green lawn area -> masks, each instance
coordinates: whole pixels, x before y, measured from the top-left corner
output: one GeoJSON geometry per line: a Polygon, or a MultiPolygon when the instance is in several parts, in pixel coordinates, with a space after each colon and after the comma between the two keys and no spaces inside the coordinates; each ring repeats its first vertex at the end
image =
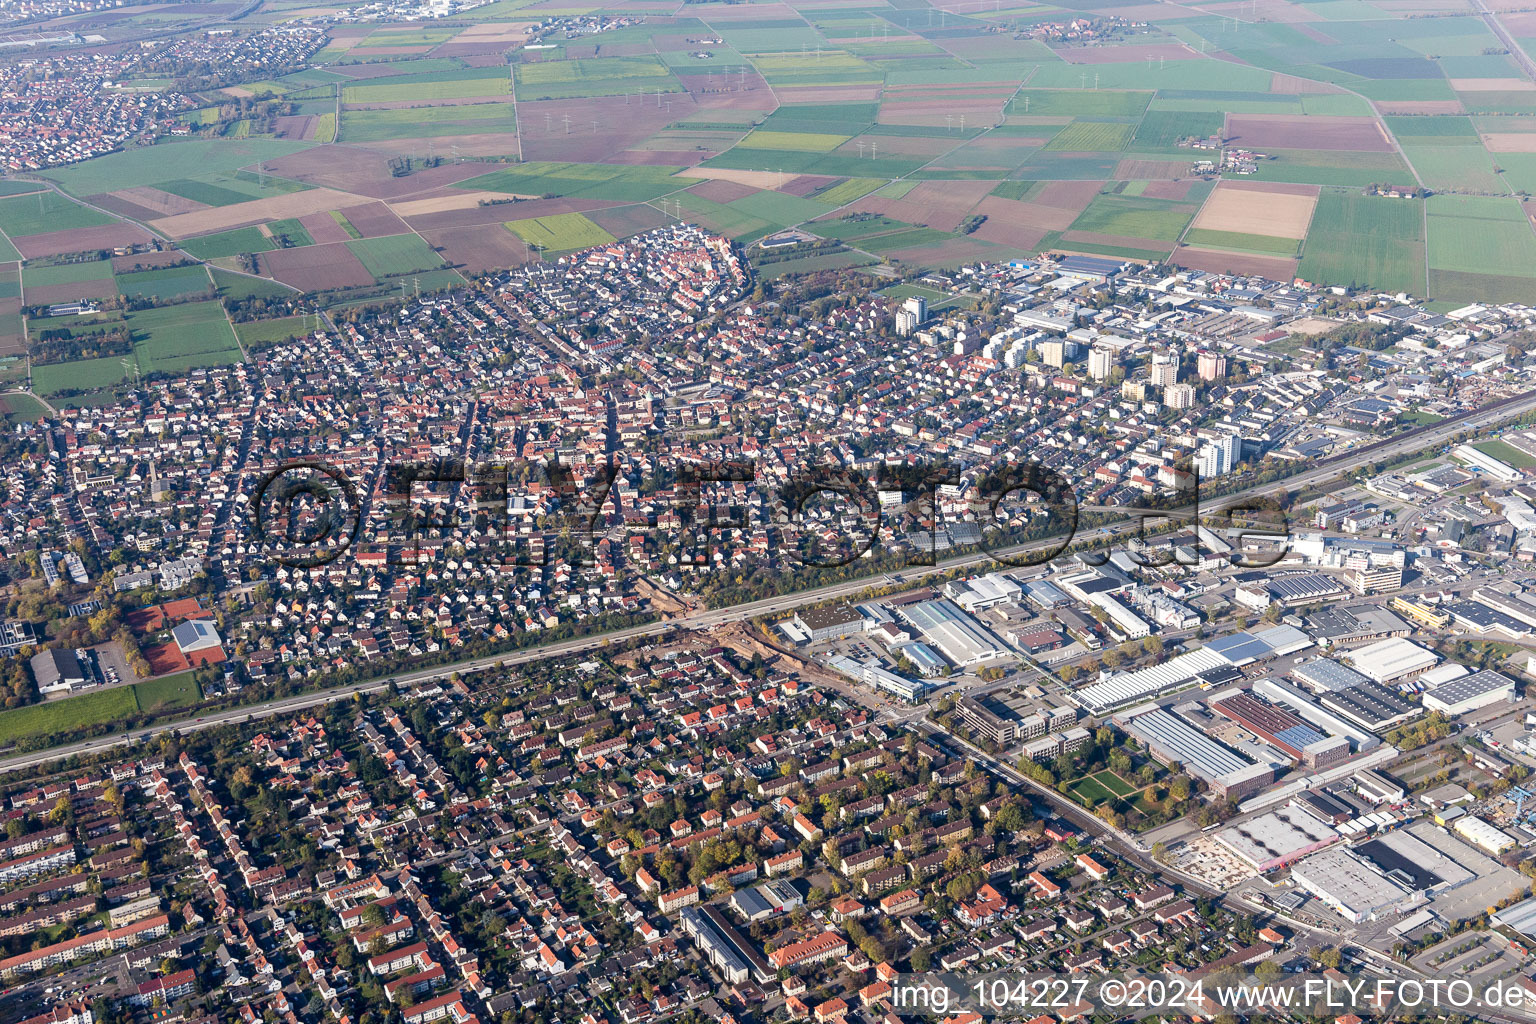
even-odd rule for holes
{"type": "Polygon", "coordinates": [[[9,424],[33,422],[48,415],[47,411],[37,399],[29,394],[13,392],[0,396],[6,410],[4,417],[9,424]]]}
{"type": "MultiPolygon", "coordinates": [[[[200,139],[183,141],[166,141],[154,146],[134,147],[120,152],[47,171],[46,176],[57,182],[68,192],[82,196],[147,185],[158,187],[167,182],[188,177],[188,170],[195,170],[198,178],[221,174],[231,177],[237,169],[311,148],[314,143],[255,139],[238,141],[200,139]]],[[[310,187],[284,182],[282,187],[287,190],[310,187]]]]}
{"type": "Polygon", "coordinates": [[[0,712],[0,744],[12,744],[22,739],[63,733],[98,724],[119,723],[140,711],[133,686],[118,686],[109,689],[0,712]]]}
{"type": "Polygon", "coordinates": [[[1422,201],[1365,196],[1356,191],[1324,190],[1320,196],[1311,222],[1297,275],[1318,285],[1337,284],[1407,292],[1416,296],[1426,295],[1423,221],[1424,211],[1422,201]]]}
{"type": "Polygon", "coordinates": [[[13,238],[78,228],[116,224],[112,218],[74,202],[55,192],[0,198],[0,231],[13,238]]]}
{"type": "MultiPolygon", "coordinates": [[[[511,91],[511,80],[501,68],[491,68],[497,73],[493,78],[482,75],[476,77],[467,72],[459,72],[459,78],[437,81],[419,81],[417,76],[403,76],[394,80],[384,80],[376,84],[345,86],[342,91],[342,99],[345,104],[409,101],[428,103],[434,100],[471,98],[475,97],[505,95],[511,91]]],[[[439,76],[420,76],[435,78],[439,76]]]]}
{"type": "Polygon", "coordinates": [[[1079,780],[1070,786],[1070,791],[1079,802],[1091,809],[1111,800],[1115,799],[1115,795],[1108,787],[1097,781],[1095,777],[1090,776],[1079,780]]]}
{"type": "Polygon", "coordinates": [[[1130,784],[1113,771],[1105,769],[1091,777],[1120,798],[1128,797],[1132,794],[1138,792],[1138,787],[1130,784]]]}
{"type": "Polygon", "coordinates": [[[304,336],[316,330],[316,317],[296,316],[277,319],[235,323],[235,333],[247,349],[283,342],[291,337],[304,336]]]}
{"type": "Polygon", "coordinates": [[[190,670],[144,682],[136,683],[132,686],[139,710],[152,712],[172,710],[196,705],[202,698],[202,693],[194,678],[194,672],[190,670]]]}
{"type": "Polygon", "coordinates": [[[1207,229],[1192,229],[1183,236],[1185,244],[1217,249],[1272,255],[1288,258],[1295,256],[1301,244],[1300,240],[1272,236],[1207,229]]]}
{"type": "Polygon", "coordinates": [[[507,222],[506,227],[531,246],[537,246],[548,251],[567,251],[605,244],[615,240],[612,235],[580,213],[569,213],[507,222]]]}
{"type": "Polygon", "coordinates": [[[28,289],[55,285],[72,284],[110,279],[113,274],[111,260],[94,260],[94,261],[41,266],[29,265],[23,269],[23,282],[28,289]]]}
{"type": "Polygon", "coordinates": [[[134,337],[134,352],[142,372],[162,371],[173,372],[197,366],[224,365],[240,362],[240,351],[222,306],[218,301],[205,301],[158,309],[146,310],[130,314],[128,321],[134,337]]]}
{"type": "Polygon", "coordinates": [[[126,357],[131,367],[134,361],[131,357],[111,356],[63,363],[32,366],[33,391],[44,396],[52,396],[67,389],[87,390],[95,388],[108,387],[119,383],[125,378],[125,369],[121,360],[126,357]]]}
{"type": "Polygon", "coordinates": [[[377,279],[433,269],[442,265],[443,259],[417,234],[403,234],[376,238],[351,240],[345,243],[370,273],[377,279]]]}
{"type": "Polygon", "coordinates": [[[206,271],[202,265],[164,268],[118,275],[117,284],[122,295],[129,297],[148,297],[162,301],[211,292],[213,288],[206,271]]]}
{"type": "Polygon", "coordinates": [[[233,272],[216,267],[211,267],[210,272],[217,287],[221,298],[233,300],[241,300],[258,297],[267,298],[291,296],[296,294],[296,290],[275,281],[233,272]]]}
{"type": "Polygon", "coordinates": [[[257,253],[269,251],[275,248],[275,244],[256,227],[252,226],[186,239],[180,244],[183,250],[196,258],[207,260],[237,255],[243,253],[257,253]]]}

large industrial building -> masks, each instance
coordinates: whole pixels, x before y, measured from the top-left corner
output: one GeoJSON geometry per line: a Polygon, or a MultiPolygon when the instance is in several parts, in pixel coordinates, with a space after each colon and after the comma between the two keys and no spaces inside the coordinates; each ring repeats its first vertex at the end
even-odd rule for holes
{"type": "Polygon", "coordinates": [[[1190,775],[1203,781],[1219,796],[1227,796],[1240,799],[1261,791],[1276,778],[1273,766],[1253,763],[1157,705],[1146,705],[1115,717],[1116,724],[1145,745],[1152,756],[1165,764],[1179,763],[1190,775]]]}
{"type": "Polygon", "coordinates": [[[836,604],[830,606],[802,609],[795,613],[794,622],[809,638],[812,643],[837,639],[864,632],[868,621],[858,610],[845,604],[836,604]]]}
{"type": "Polygon", "coordinates": [[[1216,839],[1258,873],[1273,871],[1336,843],[1341,839],[1339,831],[1306,809],[1293,803],[1279,810],[1261,815],[1223,829],[1216,834],[1216,839]]]}
{"type": "Polygon", "coordinates": [[[1329,658],[1318,658],[1297,666],[1290,671],[1290,676],[1315,692],[1335,691],[1349,688],[1367,681],[1367,677],[1329,658]]]}
{"type": "Polygon", "coordinates": [[[1009,651],[1003,643],[947,598],[940,598],[907,606],[900,609],[901,614],[931,642],[947,658],[957,666],[968,667],[1009,656],[1009,651]]]}
{"type": "Polygon", "coordinates": [[[1311,727],[1289,712],[1244,692],[1238,691],[1225,694],[1210,702],[1211,709],[1267,741],[1295,759],[1302,759],[1305,747],[1327,740],[1326,735],[1311,727]]]}
{"type": "Polygon", "coordinates": [[[1497,702],[1513,701],[1517,695],[1515,681],[1495,671],[1483,670],[1442,683],[1425,694],[1423,700],[1425,708],[1452,716],[1465,714],[1497,702]]]}
{"type": "Polygon", "coordinates": [[[1440,661],[1439,656],[1405,638],[1393,637],[1350,652],[1348,657],[1354,669],[1377,683],[1385,683],[1412,678],[1434,667],[1440,661]]]}
{"type": "Polygon", "coordinates": [[[1335,848],[1313,854],[1291,868],[1291,878],[1297,886],[1315,896],[1328,907],[1350,922],[1357,924],[1376,919],[1380,915],[1410,909],[1425,900],[1421,894],[1387,877],[1368,861],[1351,850],[1335,848]]]}
{"type": "Polygon", "coordinates": [[[1374,732],[1392,728],[1422,714],[1422,707],[1408,701],[1392,689],[1370,680],[1346,689],[1325,692],[1317,698],[1322,705],[1374,732]]]}

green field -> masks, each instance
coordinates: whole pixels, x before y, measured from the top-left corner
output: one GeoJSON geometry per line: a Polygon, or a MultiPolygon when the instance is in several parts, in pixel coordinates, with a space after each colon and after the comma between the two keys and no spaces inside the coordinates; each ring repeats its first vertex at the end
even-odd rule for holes
{"type": "MultiPolygon", "coordinates": [[[[32,366],[33,391],[44,396],[52,396],[69,389],[84,390],[113,386],[124,380],[128,372],[121,361],[122,357],[104,357],[71,362],[32,366]]],[[[130,368],[135,361],[128,357],[130,368]]]]}
{"type": "Polygon", "coordinates": [[[87,727],[105,724],[117,725],[140,711],[133,686],[117,686],[92,693],[50,701],[0,713],[0,744],[8,745],[24,739],[68,732],[87,727]]]}
{"type": "Polygon", "coordinates": [[[266,230],[271,237],[287,247],[300,247],[315,244],[312,237],[297,218],[286,218],[286,219],[271,221],[266,224],[266,230]]]}
{"type": "Polygon", "coordinates": [[[341,140],[346,143],[367,142],[473,134],[513,132],[516,128],[513,104],[496,102],[419,108],[343,110],[341,122],[341,140]]]}
{"type": "Polygon", "coordinates": [[[1308,233],[1297,275],[1314,283],[1359,286],[1423,296],[1427,290],[1424,265],[1423,203],[1417,200],[1370,197],[1351,191],[1324,190],[1320,195],[1308,233]]]}
{"type": "Polygon", "coordinates": [[[121,152],[44,172],[45,176],[57,182],[68,192],[83,196],[148,185],[157,186],[166,181],[188,177],[187,170],[195,169],[197,178],[220,175],[232,176],[237,169],[311,148],[314,143],[257,139],[236,142],[217,140],[166,141],[154,146],[132,147],[121,152]]]}
{"type": "Polygon", "coordinates": [[[1428,202],[1429,263],[1432,270],[1495,276],[1536,278],[1536,237],[1519,203],[1512,199],[1435,195],[1428,202]]]}
{"type": "Polygon", "coordinates": [[[377,84],[345,86],[342,90],[342,101],[346,104],[411,101],[429,105],[432,101],[506,95],[511,92],[511,80],[502,69],[492,68],[497,72],[495,76],[473,75],[468,72],[460,72],[457,77],[445,79],[438,75],[410,76],[383,80],[377,84]]]}
{"type": "Polygon", "coordinates": [[[203,265],[165,268],[117,275],[117,283],[120,293],[129,298],[150,298],[161,301],[171,300],[211,292],[214,288],[203,265]]]}
{"type": "Polygon", "coordinates": [[[204,301],[157,309],[145,310],[129,314],[128,323],[134,337],[134,353],[142,372],[175,372],[197,366],[224,365],[241,362],[241,353],[222,306],[218,301],[204,301]]]}
{"type": "Polygon", "coordinates": [[[443,260],[419,235],[403,234],[376,238],[351,240],[345,244],[376,279],[380,279],[432,269],[442,266],[443,260]]]}
{"type": "Polygon", "coordinates": [[[118,223],[110,217],[88,208],[51,191],[36,194],[0,198],[0,231],[13,238],[78,228],[101,226],[118,223]]]}
{"type": "Polygon", "coordinates": [[[232,205],[309,189],[310,185],[260,172],[239,170],[230,172],[210,172],[192,176],[175,178],[157,183],[156,187],[162,191],[216,207],[232,205]]]}
{"type": "Polygon", "coordinates": [[[683,168],[660,166],[631,166],[532,161],[506,167],[458,184],[457,188],[486,190],[533,196],[550,194],[635,202],[644,202],[698,183],[699,179],[672,176],[683,168]]]}
{"type": "Polygon", "coordinates": [[[1464,189],[1497,193],[1505,192],[1506,188],[1495,171],[1495,159],[1479,145],[1419,145],[1404,142],[1404,152],[1425,185],[1435,190],[1464,189]]]}
{"type": "Polygon", "coordinates": [[[1139,117],[1153,98],[1153,92],[1072,89],[1046,90],[1030,88],[1021,91],[1012,101],[1008,109],[1008,114],[1029,116],[1054,115],[1124,117],[1139,117]]]}
{"type": "Polygon", "coordinates": [[[1175,241],[1198,210],[1198,203],[1169,201],[1100,193],[1073,223],[1070,230],[1091,232],[1164,241],[1175,241]]]}
{"type": "Polygon", "coordinates": [[[1502,440],[1490,440],[1471,444],[1473,448],[1516,469],[1536,469],[1536,458],[1502,440]]]}
{"type": "Polygon", "coordinates": [[[95,261],[50,265],[27,265],[23,271],[23,283],[28,289],[58,285],[107,280],[113,276],[111,260],[93,260],[95,261]]]}
{"type": "Polygon", "coordinates": [[[682,86],[659,57],[648,55],[631,57],[603,57],[518,64],[514,67],[519,100],[565,99],[617,95],[629,93],[681,92],[682,86]]]}
{"type": "Polygon", "coordinates": [[[247,253],[253,254],[272,250],[277,247],[259,228],[252,226],[187,239],[181,242],[181,249],[199,259],[207,260],[247,253]]]}
{"type": "Polygon", "coordinates": [[[318,328],[316,318],[305,316],[295,316],[276,319],[235,323],[234,328],[237,336],[247,349],[256,348],[285,341],[291,337],[305,336],[316,330],[323,329],[323,324],[318,328]]]}
{"type": "Polygon", "coordinates": [[[202,700],[202,693],[194,678],[194,672],[187,671],[131,685],[139,710],[146,712],[163,712],[195,706],[202,700]]]}
{"type": "Polygon", "coordinates": [[[548,251],[564,251],[582,249],[615,241],[612,235],[580,213],[569,213],[507,222],[506,227],[529,245],[548,251]]]}
{"type": "Polygon", "coordinates": [[[1299,240],[1272,236],[1205,229],[1193,229],[1185,234],[1183,241],[1189,245],[1221,250],[1227,250],[1291,258],[1296,256],[1301,244],[1299,240]]]}
{"type": "Polygon", "coordinates": [[[296,294],[296,290],[275,281],[233,272],[216,267],[210,267],[210,272],[222,298],[237,301],[253,298],[268,298],[292,296],[296,294]]]}
{"type": "Polygon", "coordinates": [[[828,152],[849,141],[851,136],[821,133],[758,130],[746,137],[741,144],[747,148],[768,151],[792,151],[818,153],[828,152]]]}
{"type": "Polygon", "coordinates": [[[1189,112],[1148,110],[1138,125],[1131,144],[1135,150],[1176,149],[1180,139],[1192,137],[1205,137],[1222,131],[1224,116],[1217,112],[1189,112]]]}
{"type": "Polygon", "coordinates": [[[1133,124],[1113,122],[1076,121],[1067,126],[1050,140],[1044,148],[1051,151],[1092,152],[1112,152],[1124,149],[1131,139],[1135,129],[1133,124]]]}
{"type": "Polygon", "coordinates": [[[853,202],[885,184],[884,179],[866,178],[850,178],[812,195],[816,201],[835,206],[840,206],[853,202]]]}

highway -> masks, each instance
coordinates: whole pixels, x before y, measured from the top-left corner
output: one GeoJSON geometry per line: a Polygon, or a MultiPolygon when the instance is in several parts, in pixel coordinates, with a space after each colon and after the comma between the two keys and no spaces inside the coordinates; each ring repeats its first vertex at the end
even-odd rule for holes
{"type": "MultiPolygon", "coordinates": [[[[446,678],[455,673],[471,673],[501,664],[514,665],[595,650],[628,640],[662,635],[677,628],[704,629],[784,612],[859,593],[881,583],[881,576],[870,576],[813,589],[736,604],[726,608],[701,610],[669,620],[401,673],[389,678],[406,684],[446,678]]],[[[1318,463],[1299,474],[1201,502],[1202,514],[1218,512],[1282,488],[1294,491],[1308,488],[1373,462],[1437,446],[1463,431],[1483,429],[1536,410],[1536,393],[1527,393],[1379,442],[1364,445],[1318,463]]],[[[149,726],[127,732],[0,758],[0,774],[29,769],[58,758],[99,751],[173,731],[187,733],[227,724],[297,712],[362,693],[376,693],[389,687],[389,680],[375,679],[149,726]]],[[[994,555],[983,552],[947,558],[931,566],[917,566],[901,571],[902,584],[916,584],[935,574],[994,563],[994,555]]],[[[1143,518],[1135,515],[1076,538],[1109,540],[1137,533],[1143,518]]],[[[998,554],[1008,558],[1058,547],[1064,540],[1058,536],[1003,549],[998,554]]]]}

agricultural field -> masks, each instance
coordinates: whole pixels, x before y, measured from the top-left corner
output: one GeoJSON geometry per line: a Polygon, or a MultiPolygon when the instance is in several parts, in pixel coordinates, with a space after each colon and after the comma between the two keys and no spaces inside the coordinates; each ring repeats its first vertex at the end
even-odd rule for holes
{"type": "Polygon", "coordinates": [[[376,280],[433,269],[441,266],[443,261],[417,234],[406,234],[354,240],[344,243],[376,280]]]}
{"type": "MultiPolygon", "coordinates": [[[[517,262],[530,244],[555,253],[603,242],[682,216],[746,242],[799,223],[915,267],[1052,248],[1401,291],[1432,299],[1524,297],[1536,281],[1536,236],[1515,198],[1536,191],[1536,92],[1479,16],[1426,17],[1408,0],[1269,0],[1271,11],[1145,5],[1126,15],[1145,24],[1109,39],[1048,44],[1028,37],[1030,27],[1059,13],[1037,5],[939,7],[911,0],[884,6],[702,4],[598,34],[556,32],[531,49],[526,28],[567,8],[498,0],[443,23],[350,25],[335,32],[310,69],[242,84],[177,115],[193,138],[164,140],[40,174],[63,195],[30,182],[0,180],[0,262],[22,260],[29,301],[110,296],[180,300],[193,295],[194,275],[157,268],[78,278],[41,262],[171,240],[206,268],[224,299],[323,290],[328,305],[364,301],[405,276],[455,283],[447,264],[478,272],[517,262]],[[1252,172],[1197,175],[1191,164],[1218,151],[1190,144],[1213,137],[1260,152],[1252,172]],[[1431,188],[1431,202],[1378,200],[1361,193],[1374,184],[1431,188]],[[287,105],[276,119],[255,107],[273,98],[287,105]]],[[[0,336],[16,335],[16,298],[0,295],[0,336]]],[[[805,260],[869,259],[866,254],[822,253],[805,260]]],[[[121,373],[121,366],[82,369],[95,378],[121,373]]],[[[181,357],[141,351],[140,363],[181,357]]]]}
{"type": "Polygon", "coordinates": [[[662,61],[654,56],[634,57],[599,57],[574,60],[542,61],[517,65],[515,71],[517,94],[520,100],[549,100],[621,95],[625,93],[668,93],[682,90],[681,85],[662,61]]]}
{"type": "Polygon", "coordinates": [[[141,373],[178,371],[197,366],[226,365],[242,361],[242,356],[233,331],[220,303],[216,301],[204,301],[130,313],[127,318],[134,342],[134,354],[141,373]]]}
{"type": "Polygon", "coordinates": [[[305,336],[318,329],[323,329],[323,325],[317,326],[316,317],[299,316],[235,323],[234,329],[239,341],[248,350],[282,342],[294,337],[305,336]]]}
{"type": "Polygon", "coordinates": [[[585,248],[613,241],[613,236],[580,213],[570,213],[508,222],[505,226],[531,247],[546,251],[557,252],[585,248]]]}
{"type": "Polygon", "coordinates": [[[0,231],[12,238],[44,234],[70,229],[104,226],[114,223],[111,217],[74,202],[55,192],[48,192],[0,198],[0,231]]]}
{"type": "Polygon", "coordinates": [[[127,298],[146,298],[164,302],[212,292],[214,287],[205,268],[199,265],[158,269],[117,275],[116,282],[120,293],[127,298]]]}
{"type": "Polygon", "coordinates": [[[1307,280],[1368,287],[1392,292],[1405,291],[1414,295],[1426,295],[1425,267],[1424,210],[1422,201],[1365,196],[1353,191],[1323,190],[1319,195],[1303,249],[1298,275],[1307,280]]]}

